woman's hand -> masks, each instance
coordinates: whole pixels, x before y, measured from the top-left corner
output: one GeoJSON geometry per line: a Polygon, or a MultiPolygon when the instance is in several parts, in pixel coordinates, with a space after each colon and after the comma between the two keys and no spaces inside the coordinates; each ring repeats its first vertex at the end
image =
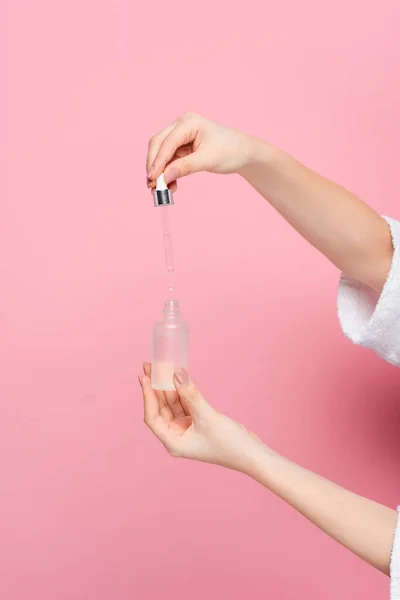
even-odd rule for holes
{"type": "Polygon", "coordinates": [[[180,118],[151,139],[147,159],[148,187],[154,187],[156,178],[163,173],[172,190],[176,190],[176,180],[191,173],[202,171],[224,174],[238,173],[274,207],[299,233],[349,277],[354,278],[380,292],[386,280],[392,260],[393,248],[389,225],[377,213],[355,196],[339,186],[311,171],[283,152],[256,138],[189,113],[180,118]]]}
{"type": "Polygon", "coordinates": [[[350,492],[321,477],[302,468],[273,452],[254,435],[237,422],[219,413],[208,404],[183,370],[175,374],[176,392],[155,392],[150,384],[151,366],[146,363],[144,367],[145,374],[139,377],[144,399],[145,422],[171,455],[216,464],[247,474],[284,500],[334,539],[383,572],[389,574],[390,558],[397,518],[396,511],[350,492]]]}
{"type": "Polygon", "coordinates": [[[144,364],[144,375],[139,377],[144,399],[144,415],[146,424],[166,448],[170,455],[211,463],[249,474],[251,474],[256,464],[256,456],[268,450],[255,435],[248,431],[240,424],[213,409],[206,401],[183,369],[174,374],[177,392],[162,392],[153,390],[151,384],[151,365],[144,364]]]}
{"type": "Polygon", "coordinates": [[[226,174],[238,172],[250,162],[260,141],[246,134],[213,122],[198,115],[187,113],[165,128],[150,140],[147,158],[148,187],[154,187],[156,178],[164,172],[165,181],[173,190],[176,186],[176,180],[194,172],[205,171],[222,174],[226,174]]]}

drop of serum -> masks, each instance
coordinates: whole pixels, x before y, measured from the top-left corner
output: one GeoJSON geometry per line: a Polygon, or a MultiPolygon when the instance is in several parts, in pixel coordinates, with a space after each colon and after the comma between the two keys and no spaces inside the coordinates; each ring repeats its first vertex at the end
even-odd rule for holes
{"type": "Polygon", "coordinates": [[[168,265],[169,283],[169,287],[168,287],[170,295],[172,295],[173,287],[172,283],[172,279],[174,271],[173,267],[170,265],[169,267],[168,265]]]}

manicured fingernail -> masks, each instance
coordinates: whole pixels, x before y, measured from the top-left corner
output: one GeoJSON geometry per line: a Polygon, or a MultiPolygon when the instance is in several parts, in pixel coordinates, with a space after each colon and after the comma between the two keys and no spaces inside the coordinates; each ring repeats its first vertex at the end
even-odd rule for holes
{"type": "Polygon", "coordinates": [[[153,167],[151,167],[148,172],[147,175],[148,179],[152,179],[153,177],[152,178],[154,170],[153,167]]]}
{"type": "Polygon", "coordinates": [[[147,376],[151,369],[151,364],[147,362],[143,364],[143,370],[145,375],[147,376]]]}
{"type": "Polygon", "coordinates": [[[189,384],[190,380],[189,376],[186,371],[186,370],[182,368],[178,370],[177,370],[175,374],[175,378],[178,384],[181,385],[185,385],[189,384]]]}

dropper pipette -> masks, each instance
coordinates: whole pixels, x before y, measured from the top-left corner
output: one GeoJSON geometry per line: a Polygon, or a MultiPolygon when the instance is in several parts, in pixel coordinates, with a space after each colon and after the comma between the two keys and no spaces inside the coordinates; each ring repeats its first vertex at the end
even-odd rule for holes
{"type": "MultiPolygon", "coordinates": [[[[166,264],[169,275],[172,276],[174,269],[173,255],[171,235],[169,220],[169,207],[174,204],[172,194],[165,182],[163,175],[160,175],[156,181],[156,187],[154,191],[154,205],[159,208],[161,215],[161,221],[162,227],[164,248],[166,264]]],[[[172,282],[170,279],[169,291],[172,292],[172,282]]]]}

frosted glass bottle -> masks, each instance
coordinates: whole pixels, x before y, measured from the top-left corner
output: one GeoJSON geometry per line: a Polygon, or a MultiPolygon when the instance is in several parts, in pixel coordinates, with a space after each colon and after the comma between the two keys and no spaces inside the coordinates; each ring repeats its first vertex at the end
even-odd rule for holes
{"type": "Polygon", "coordinates": [[[170,391],[175,390],[174,382],[173,378],[176,371],[181,368],[187,369],[188,355],[188,329],[185,323],[181,320],[179,302],[176,300],[169,299],[164,302],[163,320],[154,325],[153,340],[152,375],[152,385],[153,389],[158,390],[170,391]]]}

